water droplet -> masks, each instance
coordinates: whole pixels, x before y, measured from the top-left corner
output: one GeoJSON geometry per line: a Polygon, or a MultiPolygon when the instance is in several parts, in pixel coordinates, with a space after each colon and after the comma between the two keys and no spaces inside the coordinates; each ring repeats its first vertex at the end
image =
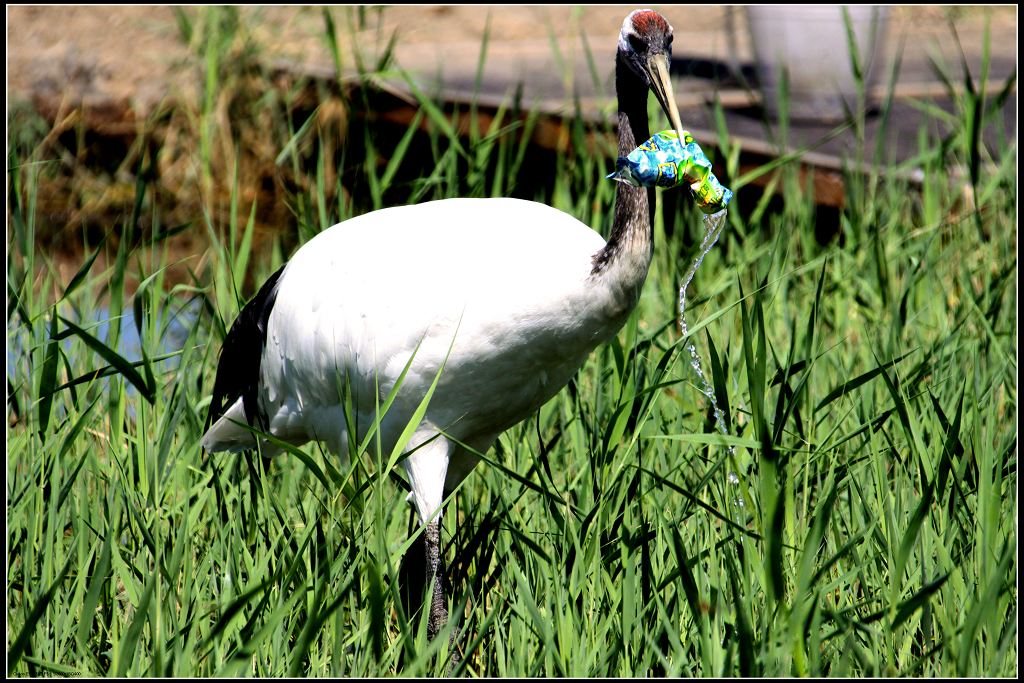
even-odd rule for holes
{"type": "MultiPolygon", "coordinates": [[[[726,222],[727,211],[723,210],[713,214],[704,216],[705,234],[701,244],[701,250],[683,279],[683,283],[679,291],[679,327],[684,339],[689,335],[689,329],[685,318],[686,290],[704,259],[716,242],[726,222]]],[[[718,404],[716,395],[702,370],[702,360],[693,343],[688,343],[686,347],[691,359],[690,364],[700,383],[702,393],[709,399],[715,418],[716,429],[725,436],[730,435],[725,420],[725,414],[718,404]]],[[[736,473],[729,471],[727,479],[730,484],[738,485],[740,480],[736,473]]],[[[733,502],[738,507],[745,507],[742,498],[736,498],[733,502]]],[[[728,452],[730,457],[735,457],[735,448],[729,445],[728,452]]]]}

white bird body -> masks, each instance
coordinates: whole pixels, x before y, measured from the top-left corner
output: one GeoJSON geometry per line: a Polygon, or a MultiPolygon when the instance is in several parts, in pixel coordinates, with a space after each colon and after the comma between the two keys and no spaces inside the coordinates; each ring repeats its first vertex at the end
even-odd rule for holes
{"type": "MultiPolygon", "coordinates": [[[[278,282],[277,299],[270,314],[260,373],[260,409],[267,415],[270,434],[296,445],[318,439],[336,453],[347,453],[349,438],[341,388],[347,384],[359,443],[374,422],[375,415],[409,365],[396,399],[381,423],[381,446],[388,455],[437,376],[437,386],[411,443],[411,448],[442,434],[453,446],[450,460],[436,448],[421,448],[410,462],[424,473],[408,472],[421,515],[440,504],[437,478],[428,471],[439,469],[448,491],[471,470],[477,460],[457,443],[485,452],[501,432],[525,419],[565,385],[595,347],[617,332],[635,303],[650,259],[619,259],[612,265],[634,273],[594,273],[594,258],[606,244],[598,233],[568,214],[537,202],[501,199],[452,199],[381,210],[340,223],[320,233],[295,253],[278,282]],[[493,218],[485,223],[478,218],[485,213],[493,218]]],[[[240,398],[203,438],[207,450],[252,448],[256,444],[245,422],[240,398]]]]}
{"type": "MultiPolygon", "coordinates": [[[[616,334],[636,304],[652,257],[653,190],[618,185],[609,240],[575,218],[543,204],[512,199],[452,199],[375,211],[330,227],[304,245],[284,268],[275,273],[239,313],[222,346],[203,445],[208,451],[252,449],[257,443],[250,425],[296,446],[316,439],[336,453],[348,453],[350,443],[360,444],[395,388],[394,400],[380,419],[379,444],[388,458],[401,447],[413,501],[423,522],[427,578],[434,586],[427,632],[432,638],[447,621],[440,536],[442,498],[477,464],[473,451],[484,453],[504,430],[522,421],[565,386],[596,346],[616,334]],[[411,424],[414,430],[408,443],[398,443],[411,424]],[[424,414],[417,410],[434,386],[424,414]]],[[[615,56],[620,157],[648,138],[647,96],[652,91],[677,131],[682,129],[669,78],[672,27],[653,10],[635,10],[624,19],[615,56]]],[[[263,442],[264,454],[277,449],[263,442]]]]}

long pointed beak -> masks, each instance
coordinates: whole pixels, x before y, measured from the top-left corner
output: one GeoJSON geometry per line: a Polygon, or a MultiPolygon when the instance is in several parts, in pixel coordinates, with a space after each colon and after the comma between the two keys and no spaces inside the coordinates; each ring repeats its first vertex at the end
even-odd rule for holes
{"type": "Polygon", "coordinates": [[[673,127],[682,140],[682,126],[670,79],[668,61],[665,54],[655,54],[649,58],[647,66],[648,73],[654,94],[673,127]]]}

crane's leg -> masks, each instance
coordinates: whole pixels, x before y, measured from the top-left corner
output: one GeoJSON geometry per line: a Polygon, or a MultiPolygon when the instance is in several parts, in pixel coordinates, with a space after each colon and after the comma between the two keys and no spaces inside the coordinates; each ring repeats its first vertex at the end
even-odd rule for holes
{"type": "Polygon", "coordinates": [[[424,537],[427,586],[433,586],[428,623],[428,635],[432,640],[447,623],[448,617],[445,592],[445,568],[441,552],[440,536],[441,528],[443,492],[452,447],[449,441],[436,433],[416,434],[410,442],[412,453],[404,462],[412,490],[412,496],[421,520],[425,524],[424,537]]]}
{"type": "Polygon", "coordinates": [[[428,622],[428,637],[432,640],[447,623],[448,619],[445,591],[445,569],[443,560],[441,556],[440,535],[441,522],[439,517],[427,524],[425,530],[427,585],[433,585],[432,598],[428,622]]]}

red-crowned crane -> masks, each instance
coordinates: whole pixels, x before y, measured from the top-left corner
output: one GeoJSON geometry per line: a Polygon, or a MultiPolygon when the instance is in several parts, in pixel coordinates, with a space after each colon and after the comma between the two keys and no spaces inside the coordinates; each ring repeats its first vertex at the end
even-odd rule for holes
{"type": "MultiPolygon", "coordinates": [[[[375,420],[375,413],[409,366],[396,397],[379,426],[383,452],[390,453],[434,382],[439,378],[426,410],[404,452],[411,453],[403,462],[415,507],[425,527],[427,582],[434,584],[428,630],[432,638],[448,621],[440,544],[442,500],[474,467],[478,459],[465,447],[484,453],[503,431],[524,420],[565,386],[596,346],[617,334],[636,304],[652,257],[653,189],[617,184],[613,225],[606,243],[594,230],[569,215],[543,204],[513,199],[451,199],[374,211],[328,228],[300,248],[243,309],[223,342],[203,444],[208,451],[239,451],[257,447],[250,425],[294,445],[320,440],[336,453],[348,452],[348,425],[355,425],[357,444],[375,420]],[[340,388],[347,386],[353,415],[346,415],[340,388]]],[[[676,130],[682,130],[669,78],[672,26],[653,10],[635,10],[624,19],[618,41],[615,78],[618,107],[618,154],[623,157],[648,138],[647,91],[652,91],[676,130]]],[[[275,450],[262,440],[264,455],[275,450]]]]}

